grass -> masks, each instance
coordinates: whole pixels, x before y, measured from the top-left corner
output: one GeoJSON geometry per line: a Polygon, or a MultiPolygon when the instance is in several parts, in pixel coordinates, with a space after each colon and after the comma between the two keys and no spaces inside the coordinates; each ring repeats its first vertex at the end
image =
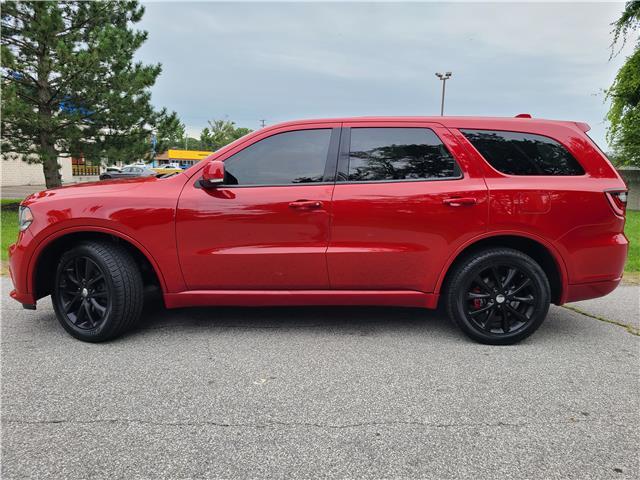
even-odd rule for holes
{"type": "MultiPolygon", "coordinates": [[[[6,262],[8,257],[7,249],[9,245],[15,242],[18,232],[17,204],[21,201],[17,199],[2,199],[1,202],[1,258],[2,262],[6,262]]],[[[631,278],[640,277],[640,211],[627,211],[625,233],[630,242],[630,247],[627,262],[625,266],[625,273],[632,273],[631,278]]]]}
{"type": "Polygon", "coordinates": [[[627,211],[626,218],[625,233],[630,242],[630,246],[626,265],[625,266],[625,272],[631,272],[640,273],[640,211],[627,211]]]}
{"type": "Polygon", "coordinates": [[[3,263],[8,260],[8,246],[16,241],[18,233],[18,214],[17,207],[21,199],[0,199],[0,219],[1,227],[0,231],[1,247],[1,253],[0,257],[3,263]]]}

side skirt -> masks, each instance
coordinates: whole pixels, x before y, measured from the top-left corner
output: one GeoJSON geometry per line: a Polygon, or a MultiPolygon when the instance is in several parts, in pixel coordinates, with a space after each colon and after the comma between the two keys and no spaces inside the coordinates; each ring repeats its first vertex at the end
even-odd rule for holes
{"type": "Polygon", "coordinates": [[[436,308],[439,295],[414,291],[341,290],[217,290],[213,291],[205,290],[196,290],[177,293],[166,293],[164,296],[166,308],[173,308],[203,306],[241,306],[250,307],[273,306],[302,306],[306,305],[329,306],[391,306],[412,307],[432,309],[436,308]]]}

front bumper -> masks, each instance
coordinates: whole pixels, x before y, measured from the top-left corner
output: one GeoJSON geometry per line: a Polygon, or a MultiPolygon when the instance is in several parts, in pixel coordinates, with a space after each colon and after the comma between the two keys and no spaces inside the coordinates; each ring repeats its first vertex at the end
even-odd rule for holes
{"type": "Polygon", "coordinates": [[[10,297],[21,303],[25,309],[36,309],[36,300],[33,292],[29,292],[28,277],[29,256],[27,247],[33,236],[27,230],[19,233],[17,242],[9,246],[9,272],[14,288],[10,293],[10,297]]]}

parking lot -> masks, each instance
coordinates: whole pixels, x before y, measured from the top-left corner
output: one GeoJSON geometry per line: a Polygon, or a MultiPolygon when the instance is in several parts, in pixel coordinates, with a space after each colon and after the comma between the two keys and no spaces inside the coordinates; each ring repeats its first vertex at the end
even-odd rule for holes
{"type": "Polygon", "coordinates": [[[440,314],[408,309],[341,308],[195,309],[150,312],[136,331],[108,344],[90,345],[70,338],[57,323],[48,299],[41,301],[37,311],[26,311],[8,298],[9,280],[4,276],[2,282],[2,478],[194,478],[327,477],[356,478],[638,478],[640,338],[624,328],[554,306],[546,322],[534,336],[517,346],[493,347],[471,343],[440,314]]]}

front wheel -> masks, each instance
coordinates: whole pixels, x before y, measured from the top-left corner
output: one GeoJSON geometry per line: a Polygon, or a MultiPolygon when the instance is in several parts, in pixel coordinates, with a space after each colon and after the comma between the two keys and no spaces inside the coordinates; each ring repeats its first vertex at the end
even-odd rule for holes
{"type": "Polygon", "coordinates": [[[478,252],[456,266],[447,289],[445,300],[448,314],[469,337],[482,343],[497,345],[513,344],[531,335],[542,323],[546,317],[550,302],[550,289],[548,280],[544,271],[533,259],[519,251],[506,248],[496,248],[478,252]]]}
{"type": "Polygon", "coordinates": [[[52,299],[55,312],[60,323],[71,335],[81,340],[91,342],[100,342],[116,337],[134,325],[140,316],[143,304],[143,284],[140,272],[130,253],[122,246],[109,242],[91,241],[82,243],[64,253],[60,259],[56,272],[55,283],[52,299]]]}

